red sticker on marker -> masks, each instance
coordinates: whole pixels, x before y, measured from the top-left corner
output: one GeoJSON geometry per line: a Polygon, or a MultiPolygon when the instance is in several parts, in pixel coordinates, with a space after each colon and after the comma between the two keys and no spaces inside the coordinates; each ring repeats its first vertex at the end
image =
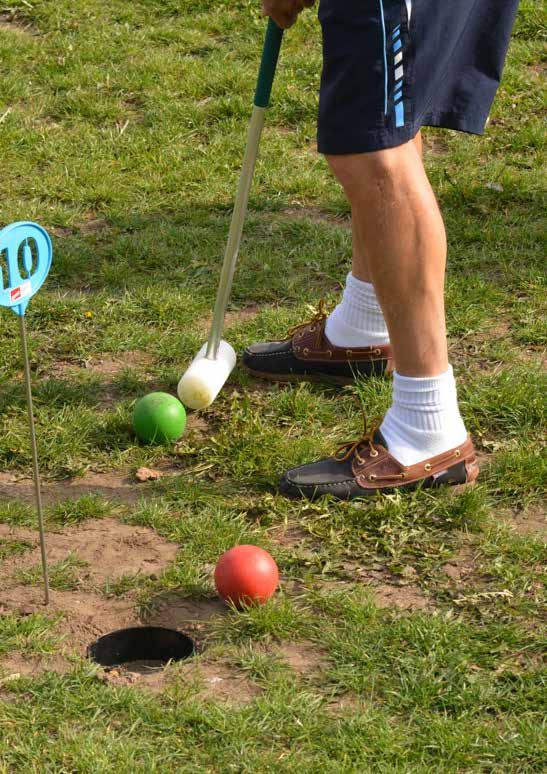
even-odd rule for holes
{"type": "Polygon", "coordinates": [[[19,286],[10,290],[10,299],[12,302],[21,300],[31,295],[31,283],[28,281],[19,286]]]}

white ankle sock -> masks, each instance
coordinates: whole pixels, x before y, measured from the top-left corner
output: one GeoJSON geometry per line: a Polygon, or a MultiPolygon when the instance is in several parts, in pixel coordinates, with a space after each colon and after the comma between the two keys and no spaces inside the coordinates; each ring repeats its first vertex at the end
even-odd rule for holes
{"type": "Polygon", "coordinates": [[[385,321],[372,284],[356,279],[350,271],[346,279],[346,284],[341,301],[327,319],[325,332],[328,339],[333,345],[341,347],[363,347],[389,344],[389,337],[385,321]]]}
{"type": "Polygon", "coordinates": [[[466,440],[467,432],[459,411],[455,381],[451,365],[447,371],[435,377],[417,378],[401,376],[395,370],[394,375],[392,404],[385,417],[380,429],[392,456],[405,466],[412,465],[447,451],[461,444],[466,440]]]}

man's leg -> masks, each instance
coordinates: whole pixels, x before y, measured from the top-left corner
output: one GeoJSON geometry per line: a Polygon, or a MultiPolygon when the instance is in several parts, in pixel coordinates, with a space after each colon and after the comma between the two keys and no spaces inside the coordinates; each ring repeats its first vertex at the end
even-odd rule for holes
{"type": "Polygon", "coordinates": [[[423,166],[419,147],[414,141],[395,148],[366,154],[328,156],[328,161],[351,203],[357,244],[364,247],[354,252],[354,273],[371,279],[386,320],[395,363],[393,402],[380,429],[391,454],[404,465],[412,465],[433,457],[464,443],[467,434],[459,412],[454,378],[448,363],[444,302],[444,285],[446,258],[446,238],[443,220],[423,166]]]}
{"type": "MultiPolygon", "coordinates": [[[[372,283],[372,280],[368,264],[368,260],[366,252],[366,240],[364,241],[362,237],[361,230],[356,227],[357,224],[352,211],[352,238],[353,248],[352,271],[353,276],[362,281],[372,283]]],[[[423,155],[423,145],[421,129],[416,135],[412,142],[413,142],[421,158],[423,155]]]]}
{"type": "MultiPolygon", "coordinates": [[[[358,212],[352,213],[352,237],[353,247],[352,272],[347,278],[342,299],[330,316],[326,324],[326,331],[329,341],[340,347],[362,347],[379,344],[386,345],[389,341],[389,335],[381,307],[372,280],[367,253],[367,234],[363,232],[358,212]]],[[[421,131],[412,141],[421,159],[422,153],[421,131]]]]}
{"type": "Polygon", "coordinates": [[[342,499],[366,496],[395,487],[422,484],[427,487],[473,481],[478,474],[475,452],[460,415],[454,378],[448,363],[444,311],[444,280],[446,257],[446,240],[443,221],[415,143],[408,142],[395,148],[369,153],[327,156],[330,165],[344,189],[352,208],[357,241],[364,246],[365,266],[359,263],[360,250],[355,252],[356,270],[371,278],[385,316],[395,361],[392,403],[378,431],[366,433],[356,441],[344,445],[334,456],[287,471],[281,479],[280,490],[290,497],[306,496],[312,499],[326,493],[342,499]]]}
{"type": "Polygon", "coordinates": [[[400,374],[412,377],[436,375],[447,370],[448,364],[444,309],[444,283],[446,256],[446,237],[441,215],[415,143],[410,142],[396,148],[365,154],[329,156],[328,161],[351,203],[357,242],[365,248],[354,256],[354,268],[360,279],[370,279],[373,283],[388,325],[397,369],[400,374]]]}

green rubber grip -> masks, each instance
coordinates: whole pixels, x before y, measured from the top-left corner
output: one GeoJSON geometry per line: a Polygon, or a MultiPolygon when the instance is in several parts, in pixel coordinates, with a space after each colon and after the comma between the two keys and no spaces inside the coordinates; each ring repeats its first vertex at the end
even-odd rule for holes
{"type": "Polygon", "coordinates": [[[256,107],[266,108],[268,107],[283,35],[283,30],[270,18],[268,24],[264,44],[261,63],[258,77],[254,101],[256,107]]]}

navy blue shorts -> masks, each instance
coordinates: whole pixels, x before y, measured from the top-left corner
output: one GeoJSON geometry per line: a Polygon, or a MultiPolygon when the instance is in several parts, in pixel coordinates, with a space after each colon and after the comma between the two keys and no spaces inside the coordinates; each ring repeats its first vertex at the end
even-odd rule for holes
{"type": "Polygon", "coordinates": [[[482,134],[499,83],[519,0],[320,0],[319,17],[323,32],[323,70],[321,84],[318,129],[318,148],[321,153],[336,154],[368,152],[401,145],[414,137],[422,126],[427,125],[482,134]]]}

